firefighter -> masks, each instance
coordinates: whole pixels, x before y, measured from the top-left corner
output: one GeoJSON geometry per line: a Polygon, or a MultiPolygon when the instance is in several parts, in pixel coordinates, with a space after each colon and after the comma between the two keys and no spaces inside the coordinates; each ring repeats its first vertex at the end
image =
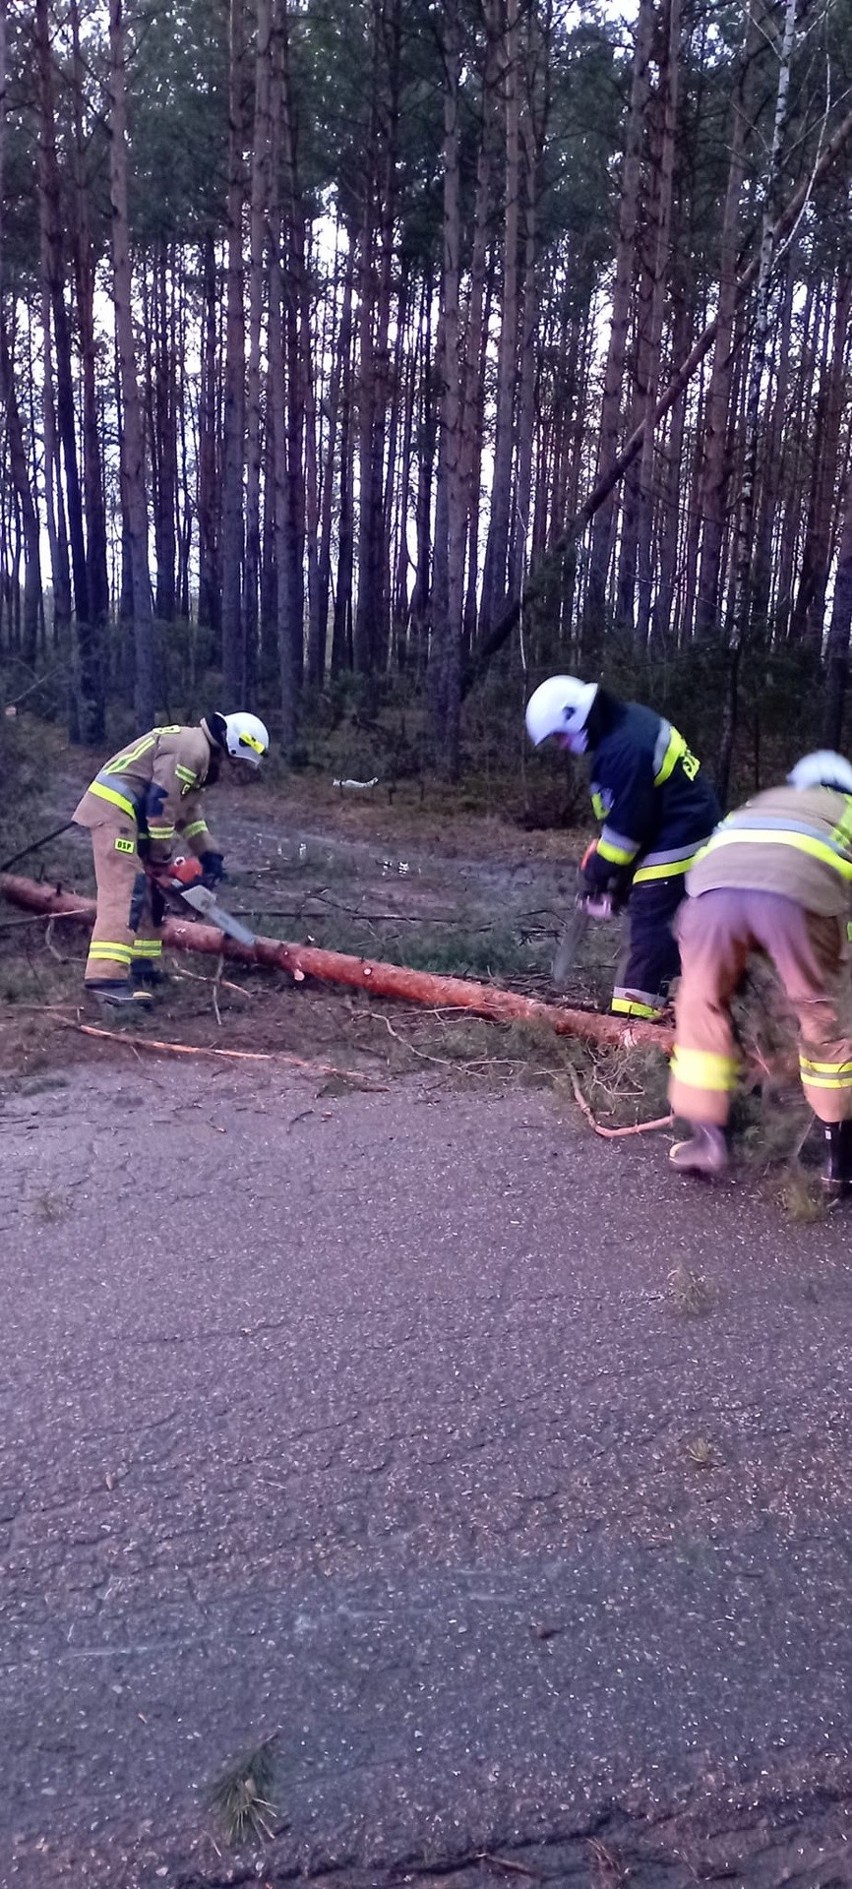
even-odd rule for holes
{"type": "Polygon", "coordinates": [[[709,1174],[723,1172],[729,1158],[725,1130],[739,1066],[730,1008],[752,952],[764,951],[774,966],[798,1022],[800,1073],[805,1096],[823,1126],[827,1150],[823,1181],[828,1198],[839,1198],[852,1182],[852,1016],[850,1012],[848,922],[852,913],[852,764],[837,753],[822,751],[805,756],[790,773],[787,784],[758,794],[721,823],[688,877],[686,898],[676,921],[682,963],[670,1084],[672,1110],[691,1125],[691,1138],[670,1148],[671,1163],[681,1171],[709,1174]]]}
{"type": "Polygon", "coordinates": [[[536,746],[551,737],[573,754],[589,753],[591,761],[591,797],[596,818],[604,823],[599,837],[588,849],[581,864],[581,880],[592,916],[620,908],[629,900],[629,940],[610,1003],[613,1013],[657,1020],[666,1008],[669,984],[679,971],[679,953],[670,925],[684,895],[685,874],[721,815],[716,795],[681,734],[661,716],[639,704],[623,702],[598,685],[569,676],[553,676],[541,684],[531,696],[526,709],[526,728],[536,746]]]}
{"type": "Polygon", "coordinates": [[[195,726],[157,726],[116,753],[97,774],[73,813],[74,823],[90,828],[97,885],[97,911],[85,973],[85,989],[99,1000],[115,1006],[150,1004],[153,987],[161,981],[162,929],[165,901],[160,885],[179,835],[202,866],[205,882],[211,886],[223,877],[224,858],[208,827],[200,799],[201,790],[218,778],[223,758],[236,768],[243,762],[256,769],[269,750],[266,726],[253,714],[240,712],[227,715],[212,713],[195,726]]]}

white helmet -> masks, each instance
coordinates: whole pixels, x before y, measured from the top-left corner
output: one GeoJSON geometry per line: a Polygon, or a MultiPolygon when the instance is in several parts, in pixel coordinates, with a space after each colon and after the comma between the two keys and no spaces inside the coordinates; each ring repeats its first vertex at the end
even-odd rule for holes
{"type": "Polygon", "coordinates": [[[212,718],[223,725],[219,743],[232,758],[242,760],[257,768],[268,753],[269,745],[268,731],[262,721],[252,713],[236,712],[231,714],[212,718]]]}
{"type": "Polygon", "coordinates": [[[529,735],[536,747],[551,735],[563,734],[581,751],[586,745],[586,741],[577,739],[583,734],[599,685],[595,683],[585,683],[572,676],[553,676],[544,681],[533,693],[526,707],[526,726],[529,735]]]}
{"type": "Polygon", "coordinates": [[[852,764],[841,755],[831,750],[819,750],[811,753],[800,759],[788,776],[788,784],[798,789],[820,786],[834,789],[844,794],[852,794],[852,764]]]}

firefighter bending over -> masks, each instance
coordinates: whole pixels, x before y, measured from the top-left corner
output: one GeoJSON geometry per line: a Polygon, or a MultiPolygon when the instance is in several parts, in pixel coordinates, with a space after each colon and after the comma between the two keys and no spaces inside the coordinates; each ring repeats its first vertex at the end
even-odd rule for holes
{"type": "Polygon", "coordinates": [[[610,1003],[613,1013],[656,1020],[665,1008],[670,983],[679,972],[679,956],[671,921],[683,898],[686,873],[721,815],[714,791],[680,733],[665,719],[642,705],[623,702],[598,685],[569,676],[551,676],[532,694],[526,709],[526,728],[536,746],[550,737],[573,754],[589,753],[591,761],[591,797],[596,818],[604,823],[600,835],[584,855],[580,877],[593,916],[606,897],[617,910],[629,900],[629,941],[610,1003]]]}
{"type": "Polygon", "coordinates": [[[683,968],[676,1003],[676,1041],[671,1067],[670,1096],[674,1111],[692,1126],[691,1138],[670,1148],[670,1160],[678,1170],[709,1174],[722,1171],[729,1161],[725,1130],[738,1069],[730,1006],[753,951],[764,951],[774,966],[798,1022],[800,1071],[805,1096],[824,1129],[827,1150],[823,1181],[828,1198],[840,1198],[852,1182],[852,1012],[850,1008],[848,923],[852,913],[852,765],[839,754],[820,750],[801,759],[784,785],[761,793],[723,820],[689,876],[685,901],[676,922],[683,968]]]}
{"type": "Polygon", "coordinates": [[[223,856],[209,830],[200,799],[201,790],[217,779],[223,758],[235,767],[244,762],[256,769],[267,753],[269,744],[266,726],[251,713],[211,714],[194,726],[158,726],[129,743],[103,766],[76,807],[72,820],[91,831],[97,889],[97,911],[85,973],[85,989],[99,1000],[114,1005],[150,1003],[153,986],[161,981],[162,925],[165,912],[164,896],[159,883],[169,865],[178,835],[201,864],[206,882],[211,885],[223,877],[223,856]]]}

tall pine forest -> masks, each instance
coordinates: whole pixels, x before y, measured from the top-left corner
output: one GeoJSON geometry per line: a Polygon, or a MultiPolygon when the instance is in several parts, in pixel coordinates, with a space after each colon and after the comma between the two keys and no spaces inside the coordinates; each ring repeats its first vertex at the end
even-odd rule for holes
{"type": "Polygon", "coordinates": [[[314,731],[336,716],[397,717],[396,758],[455,779],[469,765],[519,763],[525,695],[555,668],[599,678],[670,713],[712,762],[721,785],[760,782],[806,746],[852,741],[847,689],[852,599],[850,308],[852,304],[852,0],[219,0],[0,0],[0,425],[0,697],[60,720],[71,740],[99,748],[114,734],[224,706],[260,711],[286,761],[309,762],[314,731]]]}

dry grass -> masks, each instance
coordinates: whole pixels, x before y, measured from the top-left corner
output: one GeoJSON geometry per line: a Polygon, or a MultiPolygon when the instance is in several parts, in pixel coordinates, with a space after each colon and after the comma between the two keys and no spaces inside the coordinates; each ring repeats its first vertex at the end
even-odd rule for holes
{"type": "Polygon", "coordinates": [[[684,1263],[669,1273],[667,1283],[668,1296],[675,1311],[682,1317],[700,1317],[708,1314],[716,1305],[716,1293],[714,1287],[701,1275],[684,1263]]]}
{"type": "Polygon", "coordinates": [[[714,1448],[707,1438],[699,1436],[688,1441],[685,1447],[686,1456],[692,1465],[699,1468],[711,1468],[715,1466],[717,1460],[714,1448]]]}
{"type": "Polygon", "coordinates": [[[268,1841],[274,1836],[278,1812],[271,1796],[274,1774],[274,1748],[276,1733],[265,1737],[257,1746],[241,1754],[226,1766],[210,1787],[209,1804],[219,1823],[227,1843],[233,1847],[250,1842],[268,1841]]]}
{"type": "Polygon", "coordinates": [[[36,1195],[33,1205],[33,1215],[37,1222],[43,1225],[49,1225],[58,1223],[66,1217],[70,1210],[70,1202],[65,1195],[48,1192],[36,1195]]]}
{"type": "Polygon", "coordinates": [[[779,1204],[789,1219],[800,1225],[814,1224],[824,1220],[828,1211],[828,1203],[823,1193],[818,1179],[810,1174],[797,1163],[791,1163],[784,1174],[778,1189],[779,1204]]]}
{"type": "Polygon", "coordinates": [[[594,1873],[592,1880],[597,1889],[619,1889],[628,1883],[630,1872],[621,1862],[616,1853],[597,1838],[591,1837],[587,1841],[594,1873]]]}

